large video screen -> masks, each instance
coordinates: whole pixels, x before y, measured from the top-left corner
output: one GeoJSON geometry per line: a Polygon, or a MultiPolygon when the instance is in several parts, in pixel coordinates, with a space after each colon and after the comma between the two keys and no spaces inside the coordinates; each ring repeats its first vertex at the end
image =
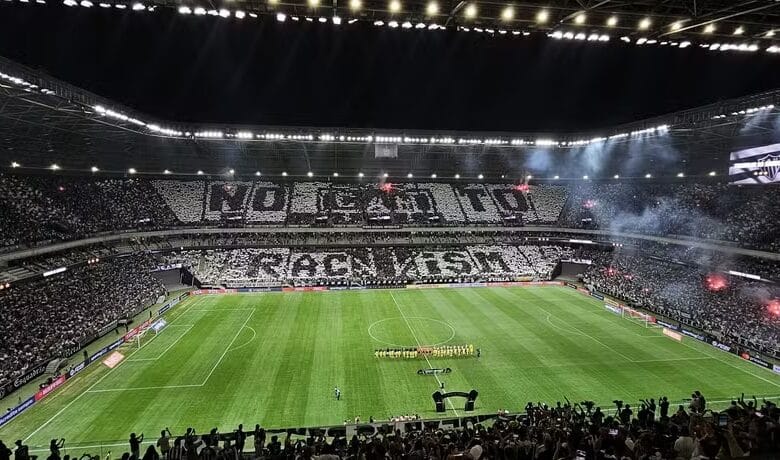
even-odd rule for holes
{"type": "Polygon", "coordinates": [[[736,151],[731,153],[729,167],[729,175],[731,183],[738,184],[759,184],[780,183],[780,143],[736,151]]]}

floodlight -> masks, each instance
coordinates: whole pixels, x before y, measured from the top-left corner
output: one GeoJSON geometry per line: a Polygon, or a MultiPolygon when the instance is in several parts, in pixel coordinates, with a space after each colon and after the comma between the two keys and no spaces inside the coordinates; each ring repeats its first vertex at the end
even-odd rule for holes
{"type": "Polygon", "coordinates": [[[549,12],[545,9],[543,9],[538,12],[536,16],[536,22],[542,24],[547,22],[549,18],[549,12]]]}
{"type": "Polygon", "coordinates": [[[99,170],[99,168],[95,166],[92,166],[90,169],[91,172],[94,173],[98,172],[99,170]]]}
{"type": "Polygon", "coordinates": [[[198,170],[196,174],[199,175],[203,175],[204,173],[202,170],[198,170]]]}
{"type": "Polygon", "coordinates": [[[60,169],[60,166],[56,164],[52,164],[50,167],[51,170],[55,171],[60,169]]]}
{"type": "Polygon", "coordinates": [[[192,9],[190,7],[186,6],[181,6],[178,8],[178,12],[181,14],[190,14],[192,13],[192,9]]]}
{"type": "Polygon", "coordinates": [[[397,13],[401,11],[401,4],[399,0],[391,0],[389,4],[389,9],[391,13],[397,13]]]}
{"type": "Polygon", "coordinates": [[[651,24],[651,20],[648,18],[644,18],[639,22],[638,26],[640,30],[645,30],[649,28],[651,24]]]}
{"type": "Polygon", "coordinates": [[[608,18],[606,24],[610,27],[615,27],[618,23],[618,17],[613,15],[608,18]]]}
{"type": "Polygon", "coordinates": [[[288,175],[286,171],[284,172],[282,172],[282,176],[285,177],[288,175]]]}
{"type": "Polygon", "coordinates": [[[350,0],[350,4],[349,2],[350,7],[353,11],[357,11],[357,10],[361,9],[362,5],[362,1],[360,0],[350,0]]]}
{"type": "Polygon", "coordinates": [[[580,25],[584,24],[587,18],[585,14],[583,13],[581,13],[576,16],[575,15],[574,22],[579,25],[580,25]]]}
{"type": "Polygon", "coordinates": [[[713,24],[709,24],[705,27],[704,32],[705,33],[710,34],[714,32],[716,30],[716,26],[713,24]]]}
{"type": "Polygon", "coordinates": [[[734,35],[742,35],[744,32],[744,28],[741,26],[740,26],[736,28],[734,32],[734,35]]]}
{"type": "Polygon", "coordinates": [[[136,174],[137,172],[138,171],[134,168],[129,168],[128,171],[129,174],[136,174]]]}
{"type": "Polygon", "coordinates": [[[132,10],[136,11],[140,11],[145,9],[145,6],[141,3],[134,3],[132,6],[132,10]]]}
{"type": "Polygon", "coordinates": [[[501,17],[504,21],[508,21],[513,19],[514,17],[514,10],[511,6],[507,6],[501,13],[501,17]]]}
{"type": "Polygon", "coordinates": [[[477,14],[477,8],[475,4],[471,3],[466,6],[466,7],[464,11],[465,16],[470,19],[475,18],[477,14]]]}
{"type": "Polygon", "coordinates": [[[282,22],[283,22],[286,20],[286,16],[285,14],[280,12],[281,13],[277,13],[276,17],[277,21],[282,22]]]}
{"type": "Polygon", "coordinates": [[[243,19],[246,15],[247,14],[243,11],[240,10],[236,11],[235,10],[234,16],[238,19],[243,19]]]}
{"type": "Polygon", "coordinates": [[[437,2],[435,1],[431,1],[427,4],[426,9],[426,14],[430,16],[437,15],[439,12],[439,6],[437,2]]]}
{"type": "Polygon", "coordinates": [[[17,168],[21,166],[19,163],[14,161],[14,162],[11,163],[11,168],[17,168]]]}
{"type": "Polygon", "coordinates": [[[479,174],[478,176],[478,180],[479,178],[480,180],[484,178],[483,174],[479,174]]]}

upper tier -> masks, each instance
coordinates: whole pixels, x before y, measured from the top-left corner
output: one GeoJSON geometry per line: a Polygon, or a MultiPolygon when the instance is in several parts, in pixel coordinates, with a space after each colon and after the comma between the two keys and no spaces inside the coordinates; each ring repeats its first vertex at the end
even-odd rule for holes
{"type": "Polygon", "coordinates": [[[51,240],[76,239],[101,232],[137,229],[156,229],[180,226],[252,226],[263,225],[316,226],[403,225],[407,226],[504,224],[555,225],[660,235],[682,235],[735,242],[742,246],[780,252],[780,223],[774,216],[780,215],[780,187],[737,187],[715,184],[677,183],[614,183],[585,182],[574,185],[533,184],[527,187],[504,183],[465,183],[411,182],[381,185],[376,183],[346,182],[171,180],[138,178],[118,179],[0,175],[0,246],[7,247],[51,240]]]}

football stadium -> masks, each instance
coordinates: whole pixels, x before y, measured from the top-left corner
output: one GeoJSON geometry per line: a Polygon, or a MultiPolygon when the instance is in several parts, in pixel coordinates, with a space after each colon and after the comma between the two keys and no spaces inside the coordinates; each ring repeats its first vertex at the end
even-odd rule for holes
{"type": "Polygon", "coordinates": [[[0,7],[0,460],[177,460],[302,459],[623,460],[777,458],[780,447],[780,40],[780,4],[776,1],[471,1],[167,0],[7,0],[0,7]]]}

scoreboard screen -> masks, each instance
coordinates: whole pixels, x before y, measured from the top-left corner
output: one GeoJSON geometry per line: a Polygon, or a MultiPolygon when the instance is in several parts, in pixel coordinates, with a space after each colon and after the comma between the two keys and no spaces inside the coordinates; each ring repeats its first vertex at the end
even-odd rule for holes
{"type": "Polygon", "coordinates": [[[730,182],[734,184],[761,184],[780,183],[780,143],[763,146],[750,148],[733,152],[730,154],[729,169],[729,174],[730,182]]]}

